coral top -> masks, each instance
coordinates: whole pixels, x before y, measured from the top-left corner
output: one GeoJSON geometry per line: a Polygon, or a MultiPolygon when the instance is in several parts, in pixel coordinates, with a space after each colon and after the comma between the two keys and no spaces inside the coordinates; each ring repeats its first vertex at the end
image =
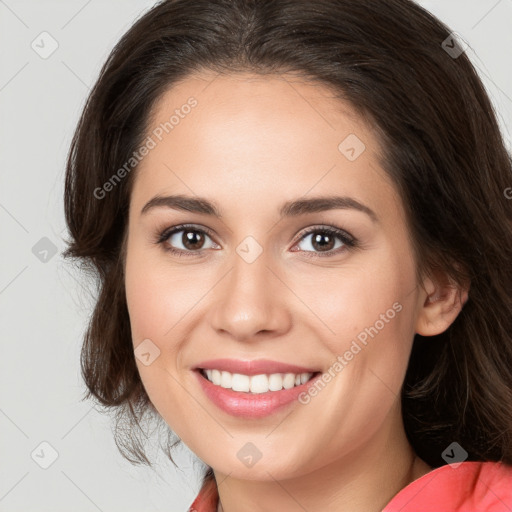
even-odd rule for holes
{"type": "MultiPolygon", "coordinates": [[[[458,465],[446,465],[435,469],[412,482],[395,495],[385,507],[382,512],[512,512],[512,466],[494,462],[463,462],[458,465]]],[[[210,480],[203,486],[188,512],[216,512],[219,499],[215,480],[210,480]]]]}

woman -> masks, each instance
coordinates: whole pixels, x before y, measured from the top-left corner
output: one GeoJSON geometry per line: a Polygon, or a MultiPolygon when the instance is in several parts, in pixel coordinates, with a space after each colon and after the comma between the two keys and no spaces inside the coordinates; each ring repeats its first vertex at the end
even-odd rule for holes
{"type": "Polygon", "coordinates": [[[417,511],[421,510],[496,511],[512,508],[512,271],[512,208],[506,192],[511,185],[511,159],[504,146],[492,106],[460,40],[444,25],[409,0],[273,0],[170,1],[159,2],[125,34],[107,61],[85,107],[71,147],[66,178],[66,217],[71,237],[66,255],[83,259],[99,277],[99,296],[82,349],[82,368],[89,395],[117,412],[118,446],[129,460],[149,463],[137,430],[126,436],[125,422],[137,429],[146,414],[169,425],[169,458],[173,432],[208,466],[201,490],[190,511],[286,510],[417,511]]]}

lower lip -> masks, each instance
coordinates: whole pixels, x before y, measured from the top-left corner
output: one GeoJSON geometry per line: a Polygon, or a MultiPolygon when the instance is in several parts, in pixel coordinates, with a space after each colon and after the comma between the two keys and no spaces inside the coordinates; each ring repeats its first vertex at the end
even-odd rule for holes
{"type": "Polygon", "coordinates": [[[307,390],[321,375],[321,372],[304,384],[288,389],[284,389],[280,391],[272,391],[264,393],[250,393],[233,391],[214,384],[204,377],[198,369],[195,372],[202,388],[207,397],[217,406],[225,412],[233,416],[248,418],[259,418],[266,417],[282,409],[288,405],[294,402],[298,403],[298,399],[299,395],[307,390]]]}

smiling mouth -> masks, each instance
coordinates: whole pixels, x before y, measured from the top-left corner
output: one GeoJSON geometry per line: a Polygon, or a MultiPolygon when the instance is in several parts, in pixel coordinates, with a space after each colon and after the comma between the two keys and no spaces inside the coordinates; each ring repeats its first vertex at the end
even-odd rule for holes
{"type": "Polygon", "coordinates": [[[248,375],[212,369],[197,368],[201,376],[216,386],[234,391],[250,394],[257,394],[280,391],[294,388],[305,384],[320,374],[322,372],[286,373],[276,373],[268,374],[248,375]]]}

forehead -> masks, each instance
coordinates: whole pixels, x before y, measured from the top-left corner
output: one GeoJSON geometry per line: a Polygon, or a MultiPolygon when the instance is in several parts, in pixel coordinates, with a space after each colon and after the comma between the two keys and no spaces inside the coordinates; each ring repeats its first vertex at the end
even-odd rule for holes
{"type": "Polygon", "coordinates": [[[184,193],[218,197],[220,202],[232,200],[234,195],[248,206],[262,208],[262,196],[268,202],[294,198],[307,194],[323,194],[335,191],[371,200],[372,190],[376,192],[373,200],[378,203],[386,186],[393,195],[393,188],[378,163],[379,145],[371,130],[347,103],[335,97],[334,92],[325,85],[288,75],[261,76],[244,73],[225,75],[203,73],[188,77],[165,92],[154,105],[147,127],[147,136],[153,140],[154,146],[138,165],[132,200],[138,203],[157,193],[184,193]]]}
{"type": "MultiPolygon", "coordinates": [[[[287,74],[265,76],[243,73],[228,75],[218,75],[204,72],[186,78],[165,92],[155,104],[147,127],[149,132],[174,118],[165,134],[172,132],[176,141],[182,135],[188,139],[193,129],[197,139],[219,142],[234,137],[242,142],[247,142],[252,139],[256,143],[265,144],[265,148],[283,148],[295,141],[294,150],[298,149],[299,143],[310,141],[302,146],[306,151],[330,134],[329,138],[322,146],[322,150],[333,144],[336,151],[338,138],[349,129],[367,139],[372,135],[349,104],[336,98],[333,91],[324,84],[287,74]],[[190,110],[186,105],[192,101],[197,104],[190,110]],[[277,132],[281,135],[276,139],[271,137],[277,132]]],[[[256,150],[262,147],[254,144],[256,150]]],[[[230,149],[234,149],[232,142],[230,149]]]]}

